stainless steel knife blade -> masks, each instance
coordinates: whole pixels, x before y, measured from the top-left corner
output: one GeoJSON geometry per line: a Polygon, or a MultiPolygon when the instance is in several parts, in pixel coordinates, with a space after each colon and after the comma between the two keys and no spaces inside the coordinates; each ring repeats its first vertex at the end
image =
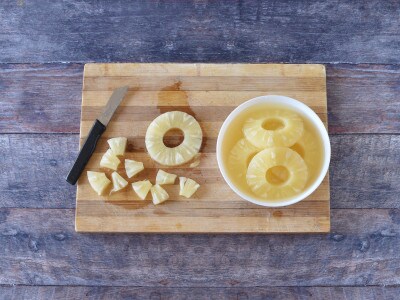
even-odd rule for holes
{"type": "Polygon", "coordinates": [[[108,124],[115,111],[121,102],[128,90],[128,86],[124,86],[119,88],[115,90],[114,91],[107,103],[101,115],[97,120],[100,121],[105,127],[108,124]]]}

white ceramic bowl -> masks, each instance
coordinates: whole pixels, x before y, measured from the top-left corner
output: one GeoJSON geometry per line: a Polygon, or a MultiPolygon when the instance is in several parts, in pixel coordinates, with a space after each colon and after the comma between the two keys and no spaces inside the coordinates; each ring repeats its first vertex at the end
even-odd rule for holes
{"type": "Polygon", "coordinates": [[[304,199],[317,189],[327,173],[330,161],[331,149],[329,138],[326,128],[315,112],[305,104],[297,100],[285,96],[273,95],[267,95],[254,98],[243,103],[232,111],[224,122],[218,135],[216,150],[218,165],[223,177],[231,189],[242,198],[255,204],[270,207],[278,207],[290,205],[298,202],[304,199]],[[264,200],[262,201],[255,197],[252,197],[242,192],[233,184],[226,171],[226,167],[222,158],[222,143],[230,123],[243,111],[257,104],[278,104],[289,108],[300,113],[304,117],[308,119],[315,127],[320,135],[322,141],[324,154],[323,157],[323,163],[318,176],[314,182],[306,189],[299,194],[287,199],[277,200],[264,200]]]}

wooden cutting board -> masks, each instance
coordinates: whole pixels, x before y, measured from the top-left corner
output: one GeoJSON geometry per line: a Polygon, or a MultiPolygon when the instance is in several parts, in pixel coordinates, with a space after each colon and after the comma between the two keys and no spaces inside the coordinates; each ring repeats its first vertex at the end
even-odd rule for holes
{"type": "MultiPolygon", "coordinates": [[[[279,208],[267,208],[255,205],[243,200],[231,191],[219,172],[215,152],[217,136],[222,122],[235,107],[248,99],[267,94],[285,95],[302,101],[313,109],[326,124],[327,116],[326,83],[324,65],[244,64],[86,64],[84,71],[80,141],[82,145],[95,119],[99,115],[114,89],[126,85],[131,88],[113,117],[85,170],[100,171],[99,164],[102,154],[108,149],[107,138],[123,136],[128,138],[126,158],[143,161],[146,169],[130,182],[147,178],[154,182],[158,168],[191,178],[202,184],[194,198],[189,200],[178,195],[179,185],[165,186],[171,200],[155,207],[150,200],[140,202],[130,186],[125,190],[107,197],[99,196],[90,188],[85,171],[78,182],[76,214],[76,232],[144,232],[235,233],[271,233],[328,232],[330,228],[330,199],[328,174],[318,189],[306,199],[292,206],[279,208]],[[190,168],[188,164],[180,167],[162,167],[150,159],[145,150],[144,138],[146,130],[151,121],[160,114],[172,110],[184,111],[194,116],[200,122],[204,136],[199,167],[190,168]]],[[[127,179],[122,163],[118,172],[127,179]]]]}

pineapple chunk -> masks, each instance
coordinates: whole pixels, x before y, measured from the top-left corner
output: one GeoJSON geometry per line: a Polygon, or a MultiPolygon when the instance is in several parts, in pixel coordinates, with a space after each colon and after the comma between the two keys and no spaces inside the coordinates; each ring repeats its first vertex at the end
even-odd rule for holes
{"type": "Polygon", "coordinates": [[[107,141],[111,149],[115,156],[120,156],[124,155],[126,147],[127,142],[127,138],[123,137],[114,137],[116,138],[112,138],[107,141]]]}
{"type": "Polygon", "coordinates": [[[87,171],[87,174],[88,180],[90,184],[93,189],[98,195],[102,195],[111,182],[106,176],[105,173],[89,171],[87,171]]]}
{"type": "Polygon", "coordinates": [[[110,192],[116,192],[125,188],[128,184],[128,182],[120,175],[116,172],[113,172],[111,176],[112,177],[113,187],[112,191],[110,192]]]}
{"type": "Polygon", "coordinates": [[[100,164],[101,167],[105,167],[111,169],[115,171],[117,170],[119,163],[120,165],[120,160],[115,155],[112,151],[111,149],[108,149],[101,159],[100,164]]]}
{"type": "Polygon", "coordinates": [[[140,162],[133,160],[126,159],[125,162],[125,167],[128,178],[130,178],[134,176],[143,170],[144,170],[144,166],[142,162],[140,162]]]}
{"type": "Polygon", "coordinates": [[[189,165],[190,168],[194,168],[200,165],[200,160],[199,159],[194,161],[189,165]]]}
{"type": "Polygon", "coordinates": [[[176,179],[177,175],[165,172],[166,171],[160,170],[159,170],[156,176],[156,184],[162,185],[165,184],[174,184],[176,179]]]}
{"type": "Polygon", "coordinates": [[[194,168],[198,166],[199,166],[201,161],[200,162],[201,154],[199,153],[197,154],[196,154],[194,158],[193,159],[193,160],[189,166],[190,168],[194,168]]]}
{"type": "Polygon", "coordinates": [[[189,198],[195,193],[200,186],[198,183],[193,180],[189,178],[183,177],[179,177],[180,186],[180,190],[179,195],[189,198]]]}
{"type": "Polygon", "coordinates": [[[139,181],[132,183],[132,187],[141,200],[145,200],[146,197],[152,186],[151,182],[148,180],[142,180],[144,181],[139,181]]]}
{"type": "Polygon", "coordinates": [[[152,200],[155,205],[159,204],[167,200],[169,197],[168,193],[159,185],[157,184],[151,187],[152,200]]]}

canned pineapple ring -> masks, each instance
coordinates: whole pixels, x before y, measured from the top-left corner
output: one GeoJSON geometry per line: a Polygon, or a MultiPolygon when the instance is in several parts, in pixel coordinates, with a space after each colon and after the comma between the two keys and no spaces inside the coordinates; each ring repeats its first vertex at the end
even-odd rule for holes
{"type": "Polygon", "coordinates": [[[258,196],[271,200],[275,199],[279,199],[296,195],[305,187],[308,177],[308,169],[304,161],[299,154],[291,149],[284,147],[275,147],[265,149],[254,156],[249,165],[246,176],[247,182],[252,191],[258,196]],[[278,173],[272,174],[272,178],[274,176],[278,178],[280,182],[274,183],[268,180],[268,171],[276,167],[283,167],[287,173],[283,176],[278,173]]]}
{"type": "Polygon", "coordinates": [[[243,132],[247,140],[255,146],[262,149],[273,147],[289,147],[296,143],[302,135],[304,128],[303,122],[300,116],[293,112],[278,110],[269,111],[261,118],[251,118],[246,121],[243,127],[243,132]]]}
{"type": "Polygon", "coordinates": [[[194,117],[184,112],[178,111],[171,111],[158,116],[149,126],[146,133],[145,142],[147,150],[152,159],[163,165],[170,166],[180,165],[189,161],[199,152],[202,142],[202,131],[200,126],[194,117]],[[173,148],[165,146],[163,139],[165,134],[172,129],[179,129],[183,132],[184,138],[183,142],[179,145],[173,148]]]}

